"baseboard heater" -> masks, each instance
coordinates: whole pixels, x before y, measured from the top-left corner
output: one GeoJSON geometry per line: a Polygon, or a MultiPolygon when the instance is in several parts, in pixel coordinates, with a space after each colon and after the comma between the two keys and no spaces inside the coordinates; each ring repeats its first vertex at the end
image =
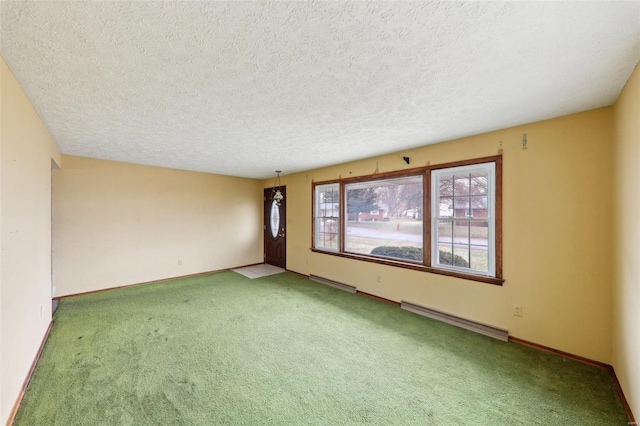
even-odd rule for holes
{"type": "Polygon", "coordinates": [[[342,290],[352,293],[356,293],[357,291],[356,287],[328,279],[314,275],[310,275],[309,278],[311,280],[323,284],[342,290]]]}
{"type": "Polygon", "coordinates": [[[491,337],[504,341],[508,341],[509,336],[508,331],[458,317],[422,306],[406,301],[401,301],[401,308],[408,311],[434,319],[450,324],[491,337]]]}

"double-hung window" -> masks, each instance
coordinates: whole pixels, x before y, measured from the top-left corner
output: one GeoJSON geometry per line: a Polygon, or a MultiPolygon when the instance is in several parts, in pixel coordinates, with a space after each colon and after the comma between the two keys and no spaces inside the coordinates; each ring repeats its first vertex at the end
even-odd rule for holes
{"type": "Polygon", "coordinates": [[[459,277],[494,284],[502,284],[501,201],[502,155],[447,164],[433,165],[415,169],[342,179],[330,182],[313,183],[313,251],[394,266],[459,277]]]}
{"type": "Polygon", "coordinates": [[[331,251],[339,251],[340,238],[339,234],[340,226],[340,186],[337,182],[332,184],[316,185],[314,194],[315,204],[314,218],[315,236],[315,243],[313,247],[331,251]]]}
{"type": "Polygon", "coordinates": [[[490,276],[495,276],[495,162],[434,170],[431,173],[431,202],[432,239],[431,266],[450,270],[490,276]]]}

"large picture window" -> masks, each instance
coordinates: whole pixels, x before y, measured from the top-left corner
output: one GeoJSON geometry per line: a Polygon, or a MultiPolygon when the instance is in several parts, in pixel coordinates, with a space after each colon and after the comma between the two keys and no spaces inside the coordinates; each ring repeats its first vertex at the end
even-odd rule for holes
{"type": "Polygon", "coordinates": [[[423,175],[395,178],[345,184],[346,198],[346,207],[345,248],[346,252],[394,258],[423,263],[423,175]]]}
{"type": "Polygon", "coordinates": [[[313,184],[314,221],[312,250],[345,257],[470,279],[493,284],[502,284],[501,199],[502,156],[497,156],[399,171],[313,184]]]}

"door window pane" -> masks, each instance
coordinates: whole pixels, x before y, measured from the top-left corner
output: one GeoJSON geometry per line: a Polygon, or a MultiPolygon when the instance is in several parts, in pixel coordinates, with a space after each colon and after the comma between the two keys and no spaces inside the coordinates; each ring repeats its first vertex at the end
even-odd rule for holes
{"type": "Polygon", "coordinates": [[[273,238],[277,237],[279,233],[280,223],[280,213],[278,203],[273,199],[270,212],[270,231],[273,238]]]}

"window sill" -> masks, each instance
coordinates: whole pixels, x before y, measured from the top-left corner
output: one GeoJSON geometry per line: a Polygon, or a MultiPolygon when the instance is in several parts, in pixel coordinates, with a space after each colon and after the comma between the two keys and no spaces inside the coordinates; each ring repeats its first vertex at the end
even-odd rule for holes
{"type": "Polygon", "coordinates": [[[447,276],[495,285],[502,286],[505,280],[500,278],[489,277],[462,273],[429,267],[419,264],[389,259],[378,258],[362,255],[358,255],[349,253],[333,252],[312,248],[311,251],[317,253],[346,258],[402,268],[420,271],[430,273],[447,276]]]}

